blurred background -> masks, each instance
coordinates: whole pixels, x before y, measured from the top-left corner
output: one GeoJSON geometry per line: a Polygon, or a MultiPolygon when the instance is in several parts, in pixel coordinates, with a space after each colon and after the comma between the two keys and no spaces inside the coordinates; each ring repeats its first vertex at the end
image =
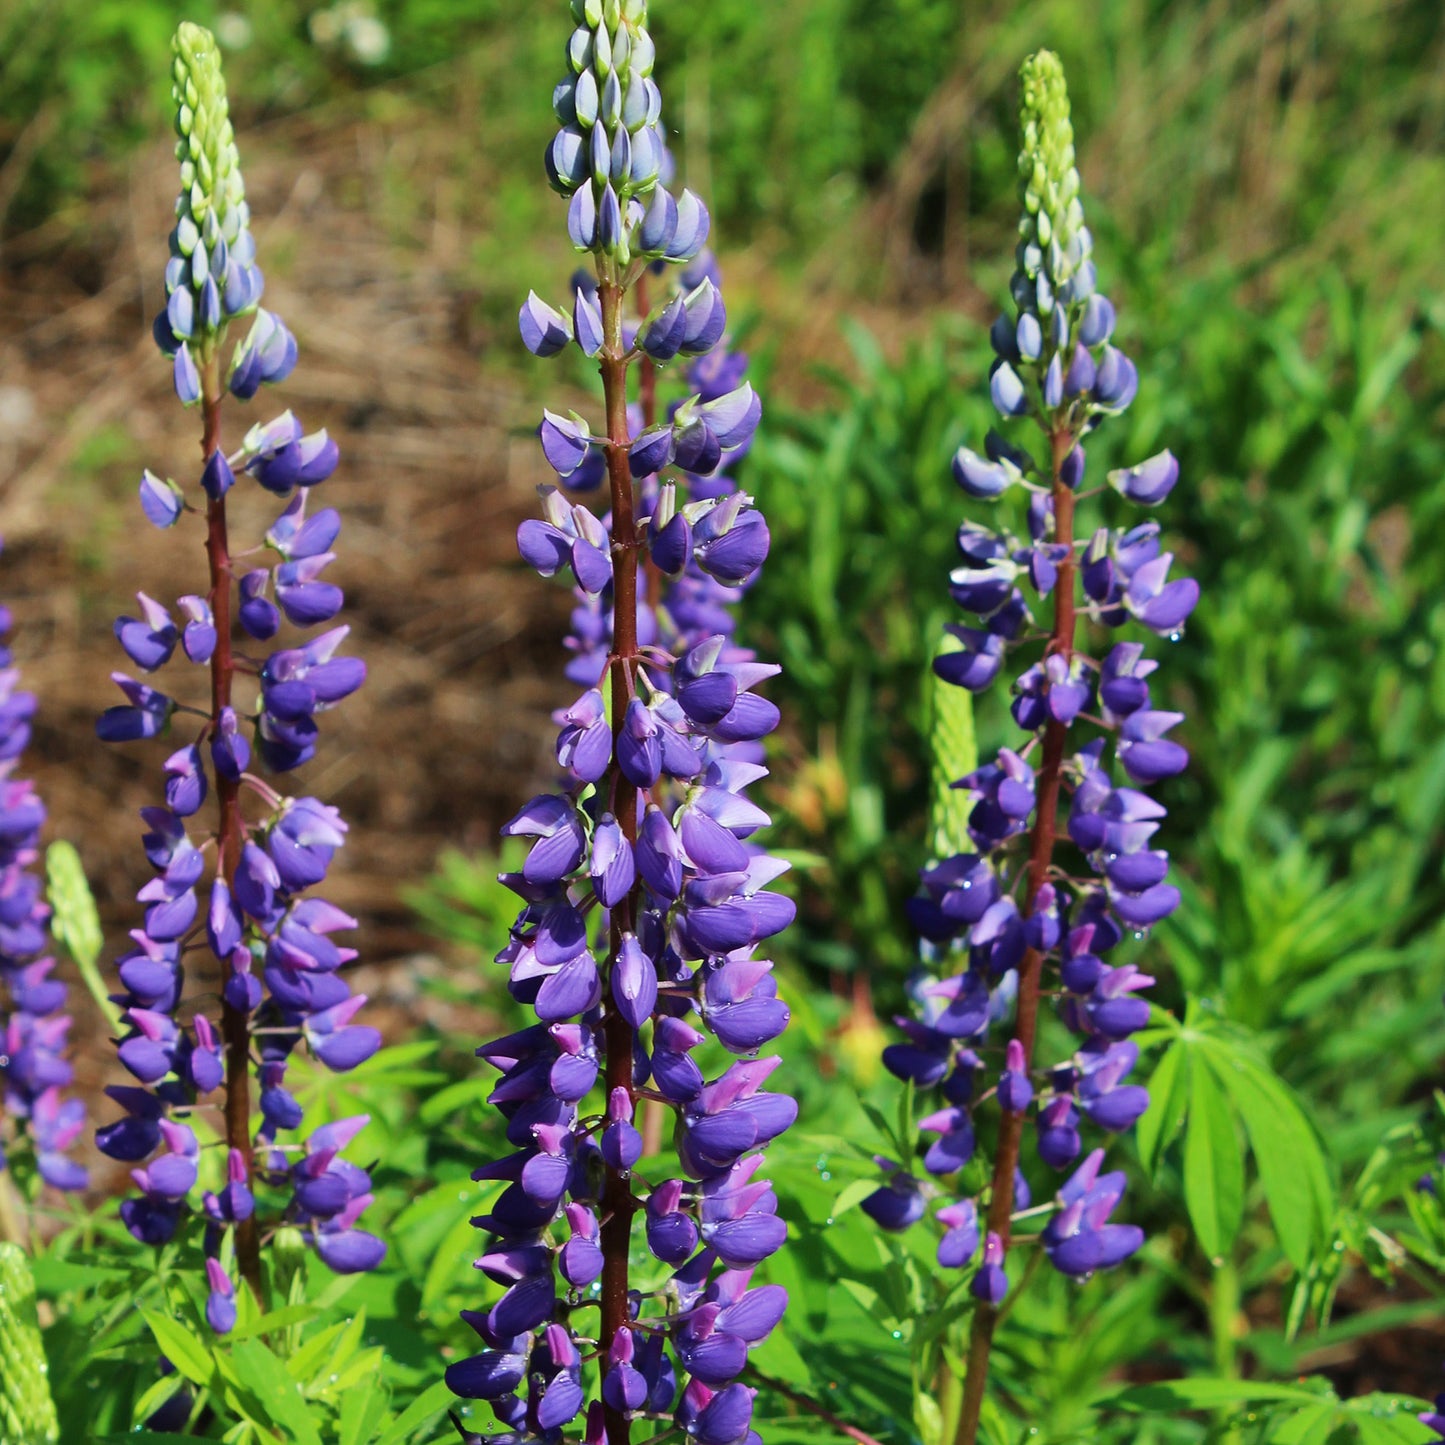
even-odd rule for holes
{"type": "MultiPolygon", "coordinates": [[[[1097,445],[1104,466],[1171,446],[1184,470],[1162,524],[1205,599],[1163,672],[1195,763],[1168,798],[1187,906],[1146,948],[1166,1006],[1194,1005],[1242,1033],[1304,1102],[1329,1150],[1345,1202],[1381,1137],[1415,1118],[1442,1074],[1445,948],[1445,17],[1437,0],[1100,0],[1085,10],[1070,0],[653,0],[653,26],[680,170],[711,205],[733,327],[768,409],[746,476],[774,531],[773,559],[745,604],[742,636],[787,669],[771,693],[785,713],[769,786],[779,845],[795,851],[802,919],[785,948],[800,1049],[865,1089],[914,952],[901,909],[926,850],[928,665],[948,608],[945,580],[966,502],[948,477],[952,449],[986,431],[987,327],[1005,297],[1015,222],[1015,71],[1042,44],[1065,61],[1098,268],[1143,379],[1137,404],[1097,445]]],[[[116,940],[146,873],[135,810],[154,797],[158,755],[100,747],[92,731],[116,661],[110,619],[159,576],[201,590],[134,505],[141,467],[194,481],[196,433],[151,342],[175,184],[168,118],[168,40],[178,18],[212,25],[223,48],[268,298],[297,334],[304,362],[274,400],[340,440],[341,580],[370,683],[329,728],[335,744],[305,783],[351,819],[335,897],[362,918],[369,987],[391,1038],[430,1028],[459,1075],[497,997],[482,961],[506,923],[487,851],[498,824],[550,777],[549,711],[569,699],[561,674],[568,595],[522,572],[512,539],[547,472],[531,432],[542,406],[587,405],[586,372],[537,366],[518,343],[514,315],[528,288],[558,298],[574,260],[540,166],[565,21],[562,0],[254,0],[0,0],[0,594],[16,611],[19,659],[43,706],[31,762],[59,835],[77,841],[116,940]]],[[[1284,1341],[1277,1263],[1243,1253],[1232,1288],[1161,1286],[1153,1352],[1161,1365],[1325,1371],[1340,1389],[1435,1389],[1445,1342],[1437,1289],[1422,1268],[1357,1269],[1340,1283],[1345,1331],[1303,1350],[1284,1341]]],[[[1007,739],[1003,698],[978,713],[983,749],[1007,739]]],[[[1182,1220],[1161,1150],[1156,1223],[1182,1220]]]]}

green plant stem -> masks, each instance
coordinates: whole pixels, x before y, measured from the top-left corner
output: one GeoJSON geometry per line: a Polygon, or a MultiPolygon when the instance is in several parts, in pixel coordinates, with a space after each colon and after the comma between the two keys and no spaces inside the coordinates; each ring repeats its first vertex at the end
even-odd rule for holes
{"type": "MultiPolygon", "coordinates": [[[[629,435],[626,395],[627,361],[622,339],[622,286],[606,279],[598,286],[604,337],[600,363],[607,422],[606,455],[611,494],[614,616],[612,654],[609,660],[614,747],[635,690],[638,665],[637,606],[637,547],[633,489],[628,452],[629,435]]],[[[598,1344],[604,1360],[618,1330],[629,1325],[629,1259],[635,1202],[629,1178],[608,1166],[603,1190],[600,1240],[604,1258],[601,1286],[601,1325],[598,1344]]],[[[611,1001],[611,982],[623,936],[633,925],[635,893],[612,910],[606,982],[607,1005],[605,1027],[607,1093],[621,1087],[634,1099],[633,1077],[634,1029],[611,1001]]],[[[610,807],[630,844],[637,838],[637,790],[613,763],[610,807]]],[[[603,1402],[608,1445],[630,1445],[630,1420],[626,1414],[603,1402]]]]}
{"type": "MultiPolygon", "coordinates": [[[[1218,1376],[1225,1379],[1238,1379],[1240,1374],[1235,1339],[1235,1328],[1240,1306],[1240,1284],[1238,1271],[1232,1260],[1226,1260],[1214,1272],[1208,1288],[1208,1304],[1215,1370],[1218,1376]]],[[[1220,1428],[1219,1445],[1238,1445],[1242,1438],[1240,1430],[1231,1423],[1233,1413],[1223,1409],[1216,1418],[1220,1428]]]]}
{"type": "MultiPolygon", "coordinates": [[[[225,496],[207,499],[207,549],[211,601],[217,640],[211,660],[211,728],[218,731],[223,710],[230,707],[234,666],[232,647],[232,567],[229,549],[225,496]]],[[[225,1112],[227,1144],[243,1158],[248,1183],[254,1169],[250,1121],[250,1040],[248,1015],[223,999],[221,1029],[225,1047],[225,1112]]],[[[215,786],[219,810],[217,838],[219,872],[232,889],[244,842],[239,783],[215,770],[215,786]]],[[[259,1230],[255,1214],[234,1224],[237,1267],[263,1313],[267,1308],[267,1296],[261,1267],[259,1230]]],[[[222,395],[217,358],[210,356],[202,369],[203,457],[207,462],[220,446],[220,411],[222,395]]]]}
{"type": "MultiPolygon", "coordinates": [[[[1073,432],[1061,424],[1050,431],[1052,491],[1056,544],[1069,549],[1060,566],[1054,594],[1054,622],[1046,654],[1072,655],[1076,630],[1073,537],[1075,495],[1061,479],[1062,467],[1074,444],[1073,432]]],[[[1053,720],[1045,728],[1042,761],[1037,774],[1037,803],[1030,843],[1027,884],[1021,912],[1026,916],[1048,876],[1057,836],[1063,762],[1067,740],[1067,727],[1053,720]]],[[[986,1302],[980,1302],[973,1317],[961,1415],[954,1445],[976,1445],[992,1342],[1001,1311],[986,1302]]],[[[1000,1128],[987,1219],[987,1230],[998,1235],[1007,1251],[1011,1233],[1015,1176],[1019,1158],[1024,1114],[1004,1112],[1000,1128]]],[[[1017,1012],[1014,1034],[1023,1048],[1026,1068],[1032,1065],[1038,1013],[1043,954],[1030,948],[1020,963],[1017,1012]]]]}

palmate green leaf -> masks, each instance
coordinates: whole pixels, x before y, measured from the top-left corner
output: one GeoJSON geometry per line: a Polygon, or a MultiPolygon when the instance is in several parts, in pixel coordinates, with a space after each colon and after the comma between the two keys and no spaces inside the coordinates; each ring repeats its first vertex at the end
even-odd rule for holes
{"type": "Polygon", "coordinates": [[[158,1311],[142,1307],[140,1312],[162,1352],[183,1376],[194,1384],[203,1387],[212,1386],[216,1374],[216,1361],[213,1354],[190,1327],[158,1311]]]}
{"type": "MultiPolygon", "coordinates": [[[[934,857],[944,859],[969,850],[968,818],[974,804],[968,793],[951,785],[976,769],[978,756],[972,696],[966,689],[947,683],[930,671],[929,677],[930,727],[930,795],[929,838],[934,857]]],[[[935,654],[939,656],[961,650],[964,645],[951,635],[946,633],[935,654]]]]}
{"type": "Polygon", "coordinates": [[[1334,1401],[1308,1406],[1284,1420],[1271,1422],[1269,1437],[1272,1445],[1327,1445],[1338,1425],[1337,1410],[1334,1401]]]}
{"type": "Polygon", "coordinates": [[[337,1445],[367,1445],[376,1435],[386,1413],[386,1393],[379,1373],[375,1373],[357,1387],[347,1390],[342,1396],[337,1426],[337,1445]]]}
{"type": "Polygon", "coordinates": [[[248,1340],[230,1350],[227,1363],[231,1374],[262,1403],[272,1423],[288,1432],[295,1445],[323,1445],[322,1439],[297,1382],[289,1374],[284,1363],[261,1340],[248,1340]]]}
{"type": "Polygon", "coordinates": [[[1212,1260],[1221,1258],[1232,1244],[1243,1218],[1244,1170],[1243,1155],[1232,1107],[1212,1072],[1204,1067],[1191,1070],[1188,1121],[1184,1152],[1184,1189],[1190,1218],[1203,1249],[1212,1260]]]}
{"type": "Polygon", "coordinates": [[[1150,1105],[1137,1125],[1137,1142],[1141,1161],[1151,1177],[1156,1175],[1165,1150],[1183,1126],[1188,1113],[1192,1067],[1189,1051],[1183,1043],[1176,1042],[1168,1047],[1160,1058],[1149,1081],[1150,1105]]]}
{"type": "Polygon", "coordinates": [[[248,1323],[239,1324],[226,1337],[227,1343],[236,1344],[243,1340],[284,1330],[307,1322],[316,1317],[320,1310],[313,1304],[299,1304],[278,1309],[257,1317],[248,1323]]]}
{"type": "MultiPolygon", "coordinates": [[[[470,1221],[473,1214],[462,1212],[451,1226],[430,1262],[421,1290],[421,1302],[426,1309],[434,1309],[455,1286],[457,1281],[467,1277],[471,1262],[478,1252],[479,1235],[470,1221]]],[[[475,1213],[485,1212],[480,1202],[475,1213]]]]}
{"type": "Polygon", "coordinates": [[[1276,1233],[1287,1258],[1296,1269],[1305,1269],[1313,1249],[1322,1242],[1335,1211],[1336,1190],[1329,1166],[1315,1130],[1292,1092],[1269,1068],[1243,1050],[1228,1049],[1213,1038],[1207,1042],[1205,1057],[1242,1116],[1276,1233]]]}
{"type": "Polygon", "coordinates": [[[1430,1406],[1427,1401],[1406,1396],[1373,1393],[1352,1399],[1344,1404],[1342,1413],[1355,1426],[1366,1445],[1416,1445],[1437,1440],[1437,1432],[1425,1426],[1415,1417],[1430,1406]]]}

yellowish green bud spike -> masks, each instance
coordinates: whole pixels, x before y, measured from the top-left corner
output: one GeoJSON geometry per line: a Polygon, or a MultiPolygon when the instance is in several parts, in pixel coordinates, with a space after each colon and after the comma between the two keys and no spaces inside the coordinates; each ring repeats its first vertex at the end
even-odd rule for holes
{"type": "Polygon", "coordinates": [[[34,1282],[23,1251],[14,1244],[0,1242],[0,1439],[18,1445],[50,1445],[58,1439],[57,1418],[47,1375],[47,1366],[37,1316],[34,1282]]]}
{"type": "MultiPolygon", "coordinates": [[[[929,675],[930,729],[930,778],[929,845],[933,859],[942,860],[973,850],[968,830],[968,820],[974,801],[970,794],[951,785],[976,769],[978,762],[972,699],[969,691],[945,682],[931,671],[929,675]]],[[[963,650],[963,644],[950,634],[944,634],[936,656],[963,650]]]]}
{"type": "Polygon", "coordinates": [[[199,227],[208,214],[214,214],[223,231],[237,229],[233,218],[244,202],[244,190],[231,122],[219,48],[213,34],[202,26],[183,21],[173,37],[172,94],[176,107],[177,155],[182,164],[182,206],[199,227]]]}
{"type": "Polygon", "coordinates": [[[1080,182],[1076,165],[1069,99],[1062,65],[1055,53],[1045,50],[1028,57],[1021,68],[1021,81],[1019,178],[1023,213],[1020,225],[1020,267],[1031,278],[1043,268],[1056,286],[1068,278],[1086,256],[1089,248],[1080,198],[1080,182]]]}

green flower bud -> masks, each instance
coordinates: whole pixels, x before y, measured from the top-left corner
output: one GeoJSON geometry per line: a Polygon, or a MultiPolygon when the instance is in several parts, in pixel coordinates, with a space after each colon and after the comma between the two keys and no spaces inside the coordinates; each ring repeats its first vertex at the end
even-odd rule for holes
{"type": "Polygon", "coordinates": [[[208,221],[230,243],[246,223],[244,188],[216,40],[209,30],[184,21],[173,38],[172,93],[176,105],[177,155],[182,171],[182,191],[177,214],[202,230],[208,221]]]}
{"type": "Polygon", "coordinates": [[[594,52],[594,32],[587,28],[577,28],[573,33],[568,44],[568,62],[572,70],[579,75],[591,66],[594,52]]]}
{"type": "Polygon", "coordinates": [[[1021,148],[1019,157],[1020,197],[1024,213],[1020,225],[1019,265],[1032,279],[1042,268],[1056,288],[1073,274],[1090,249],[1079,197],[1080,182],[1076,164],[1069,101],[1062,65],[1054,53],[1042,50],[1025,61],[1021,69],[1021,148]]]}
{"type": "Polygon", "coordinates": [[[0,1242],[0,1439],[18,1445],[49,1445],[58,1439],[58,1423],[47,1375],[48,1368],[41,1339],[36,1308],[34,1283],[24,1252],[14,1244],[0,1242]]]}

